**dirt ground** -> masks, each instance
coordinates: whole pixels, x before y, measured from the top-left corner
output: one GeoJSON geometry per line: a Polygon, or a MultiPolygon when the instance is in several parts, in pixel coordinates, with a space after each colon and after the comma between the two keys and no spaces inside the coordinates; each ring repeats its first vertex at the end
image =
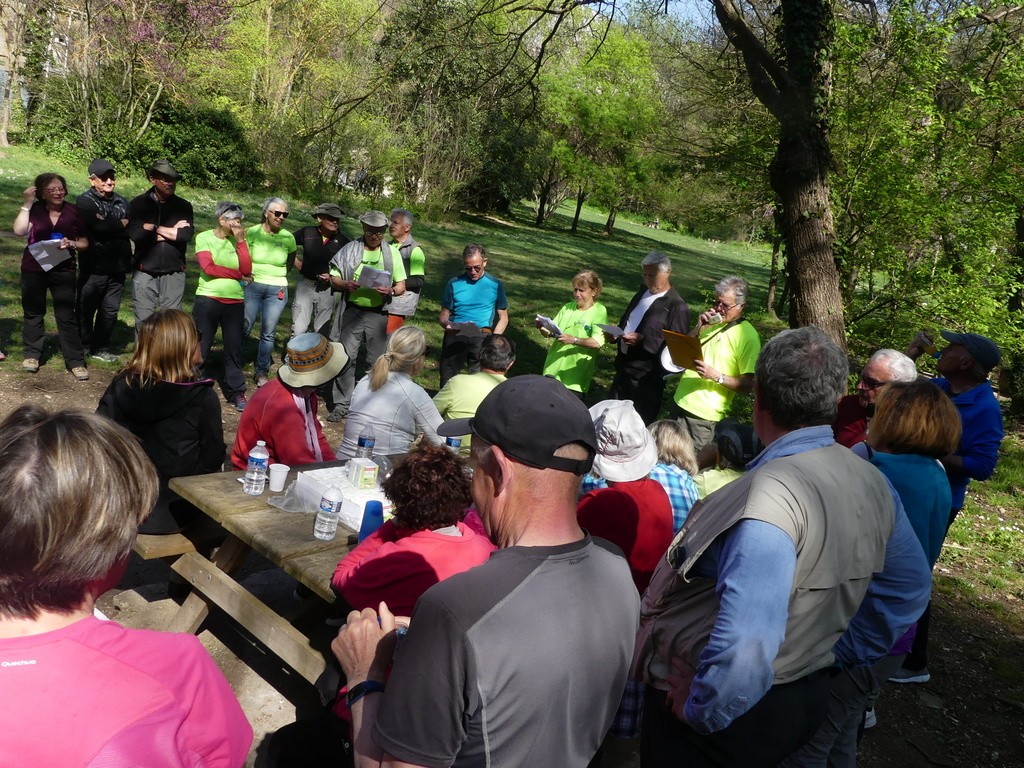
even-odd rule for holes
{"type": "MultiPolygon", "coordinates": [[[[1011,632],[968,603],[938,597],[933,611],[931,681],[924,685],[887,685],[877,705],[878,726],[866,732],[861,745],[859,764],[867,768],[886,766],[982,766],[994,768],[1020,768],[1024,763],[1024,637],[1011,632]]],[[[299,716],[314,713],[319,705],[313,689],[226,617],[214,614],[207,621],[200,636],[232,684],[257,735],[248,765],[258,765],[259,749],[265,735],[299,716]]],[[[17,359],[0,363],[0,417],[26,401],[49,407],[94,410],[113,373],[113,367],[91,369],[91,381],[77,384],[63,367],[59,354],[46,360],[38,375],[23,373],[17,359]]],[[[120,586],[100,599],[99,607],[111,618],[131,627],[161,628],[166,625],[177,604],[167,596],[168,567],[162,563],[135,559],[120,586]]],[[[294,605],[294,581],[263,559],[253,555],[242,573],[245,586],[282,613],[294,605]]],[[[326,650],[333,630],[325,626],[322,615],[307,617],[302,628],[314,634],[314,643],[326,650]]],[[[239,415],[226,405],[223,412],[225,437],[230,449],[239,415]]],[[[637,766],[635,750],[627,747],[625,755],[608,762],[616,766],[637,766]]],[[[325,431],[333,445],[341,440],[341,426],[325,422],[325,431]]]]}

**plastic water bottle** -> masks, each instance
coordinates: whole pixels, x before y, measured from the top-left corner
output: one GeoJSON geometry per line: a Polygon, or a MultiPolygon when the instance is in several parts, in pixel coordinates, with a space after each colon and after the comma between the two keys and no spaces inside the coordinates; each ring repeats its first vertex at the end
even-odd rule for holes
{"type": "Polygon", "coordinates": [[[360,529],[356,541],[361,542],[366,538],[372,534],[383,525],[383,509],[382,502],[378,500],[368,500],[365,505],[360,529]]]}
{"type": "Polygon", "coordinates": [[[375,444],[375,433],[371,425],[368,425],[358,437],[357,447],[354,458],[372,458],[375,444]]]}
{"type": "Polygon", "coordinates": [[[445,444],[455,455],[459,455],[461,450],[462,440],[461,436],[450,436],[445,438],[445,444]]]}
{"type": "Polygon", "coordinates": [[[341,490],[335,487],[327,487],[321,499],[314,526],[314,537],[319,540],[328,541],[334,540],[339,523],[341,510],[344,499],[341,490]]]}
{"type": "Polygon", "coordinates": [[[257,441],[256,446],[249,452],[248,463],[243,485],[244,493],[251,495],[261,495],[264,489],[268,472],[269,460],[269,452],[266,447],[265,441],[257,441]]]}

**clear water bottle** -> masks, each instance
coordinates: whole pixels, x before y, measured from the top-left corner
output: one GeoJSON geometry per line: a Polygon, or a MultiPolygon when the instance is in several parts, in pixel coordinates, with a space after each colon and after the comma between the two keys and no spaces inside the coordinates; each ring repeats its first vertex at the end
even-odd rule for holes
{"type": "Polygon", "coordinates": [[[325,491],[321,499],[314,526],[314,537],[319,540],[328,541],[334,540],[339,523],[341,510],[344,499],[341,490],[335,487],[329,487],[325,491]]]}
{"type": "Polygon", "coordinates": [[[365,505],[360,529],[356,541],[361,542],[366,538],[372,534],[383,525],[383,506],[381,501],[377,500],[368,500],[365,505]]]}
{"type": "Polygon", "coordinates": [[[251,495],[259,495],[263,493],[268,473],[269,459],[269,452],[266,447],[265,441],[257,441],[256,446],[249,452],[248,463],[243,485],[244,493],[251,495]]]}
{"type": "Polygon", "coordinates": [[[357,447],[354,458],[372,458],[375,444],[375,433],[371,425],[368,425],[358,437],[357,447]]]}
{"type": "Polygon", "coordinates": [[[378,467],[377,484],[379,487],[390,477],[394,470],[393,462],[385,455],[373,456],[372,459],[378,467]]]}

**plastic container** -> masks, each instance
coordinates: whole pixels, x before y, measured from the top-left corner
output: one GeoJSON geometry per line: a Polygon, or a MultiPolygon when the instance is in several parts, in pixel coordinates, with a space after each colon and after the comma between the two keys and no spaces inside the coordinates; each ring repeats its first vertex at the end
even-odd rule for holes
{"type": "Polygon", "coordinates": [[[461,436],[450,436],[445,438],[445,444],[455,455],[459,455],[461,451],[462,441],[461,436]]]}
{"type": "Polygon", "coordinates": [[[363,517],[357,539],[359,543],[372,534],[383,525],[383,507],[382,502],[375,500],[371,500],[366,502],[364,509],[363,517]]]}
{"type": "Polygon", "coordinates": [[[248,463],[243,485],[244,493],[251,495],[261,495],[265,489],[270,457],[265,441],[257,441],[256,446],[249,452],[248,463]]]}
{"type": "Polygon", "coordinates": [[[353,458],[372,458],[375,445],[375,433],[371,425],[366,427],[364,431],[359,435],[355,454],[353,458]]]}
{"type": "Polygon", "coordinates": [[[338,528],[342,506],[344,502],[344,496],[340,489],[333,487],[329,487],[325,491],[321,499],[314,526],[314,537],[319,540],[329,541],[334,539],[338,528]]]}

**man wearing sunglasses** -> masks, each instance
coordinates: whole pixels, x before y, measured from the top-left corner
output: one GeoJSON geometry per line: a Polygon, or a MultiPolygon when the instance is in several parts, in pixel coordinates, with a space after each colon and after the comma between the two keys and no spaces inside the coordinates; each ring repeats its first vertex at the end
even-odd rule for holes
{"type": "Polygon", "coordinates": [[[386,349],[387,307],[393,296],[401,296],[405,291],[406,272],[398,251],[382,239],[390,221],[382,211],[370,211],[359,217],[363,232],[362,237],[343,246],[330,263],[330,281],[334,290],[342,294],[341,304],[336,312],[330,338],[341,342],[349,361],[334,381],[332,392],[332,410],[327,419],[333,422],[341,421],[347,414],[355,382],[356,365],[360,348],[365,345],[365,364],[367,371],[386,349]]]}
{"type": "Polygon", "coordinates": [[[88,166],[90,188],[77,197],[76,205],[83,217],[90,248],[79,254],[78,305],[79,329],[83,345],[90,351],[90,357],[114,363],[118,358],[108,350],[124,291],[126,275],[131,268],[132,251],[127,229],[128,223],[127,200],[115,192],[116,180],[115,169],[109,161],[97,157],[88,166]]]}
{"type": "Polygon", "coordinates": [[[180,175],[168,160],[157,160],[148,168],[147,177],[152,185],[150,189],[130,201],[128,208],[128,234],[135,245],[132,296],[137,326],[158,309],[181,309],[186,279],[185,270],[187,245],[195,234],[192,204],[175,194],[180,175]]]}
{"type": "Polygon", "coordinates": [[[478,373],[481,368],[478,356],[485,333],[503,334],[508,324],[507,300],[503,282],[486,273],[487,259],[483,246],[472,242],[463,249],[464,274],[451,279],[445,287],[438,320],[444,331],[440,360],[440,382],[441,388],[468,364],[470,373],[478,373]],[[463,323],[475,325],[482,333],[467,330],[463,323]]]}
{"type": "Polygon", "coordinates": [[[911,382],[917,378],[917,372],[913,361],[904,354],[893,349],[881,349],[874,353],[863,368],[854,393],[845,396],[839,400],[836,419],[832,426],[836,442],[849,448],[865,440],[869,417],[873,411],[874,403],[883,386],[891,382],[911,382]]]}

